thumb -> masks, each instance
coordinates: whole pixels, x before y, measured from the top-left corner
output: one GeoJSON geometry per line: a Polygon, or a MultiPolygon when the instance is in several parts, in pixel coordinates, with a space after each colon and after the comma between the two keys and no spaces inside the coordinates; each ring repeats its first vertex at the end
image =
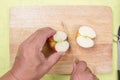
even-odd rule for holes
{"type": "Polygon", "coordinates": [[[66,54],[63,52],[55,52],[57,53],[53,53],[48,59],[49,66],[52,66],[57,63],[60,58],[66,54]]]}

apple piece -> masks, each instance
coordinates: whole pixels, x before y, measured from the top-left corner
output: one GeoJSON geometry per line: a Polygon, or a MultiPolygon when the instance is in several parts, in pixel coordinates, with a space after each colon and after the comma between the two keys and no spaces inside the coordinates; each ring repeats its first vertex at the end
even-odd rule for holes
{"type": "Polygon", "coordinates": [[[69,48],[69,42],[67,40],[67,34],[65,32],[61,31],[57,31],[56,34],[49,38],[49,41],[48,39],[50,47],[55,51],[60,52],[66,52],[69,48]]]}
{"type": "Polygon", "coordinates": [[[94,46],[94,41],[92,39],[96,37],[96,34],[94,30],[89,26],[81,26],[79,29],[78,33],[75,35],[77,35],[76,39],[76,43],[77,42],[79,46],[86,48],[89,48],[94,46]]]}
{"type": "Polygon", "coordinates": [[[59,52],[65,52],[69,49],[69,45],[68,41],[64,41],[56,43],[55,48],[56,51],[59,52]]]}
{"type": "Polygon", "coordinates": [[[78,37],[77,37],[76,41],[78,44],[80,46],[84,48],[89,48],[94,46],[94,41],[91,39],[87,37],[80,36],[78,37]]]}
{"type": "Polygon", "coordinates": [[[57,31],[55,35],[53,37],[55,41],[59,42],[63,41],[67,39],[67,34],[65,32],[61,31],[57,31]]]}
{"type": "Polygon", "coordinates": [[[77,39],[77,37],[81,36],[79,32],[77,32],[76,37],[77,39]]]}
{"type": "Polygon", "coordinates": [[[94,30],[89,26],[81,26],[79,29],[79,31],[80,35],[85,36],[92,38],[95,38],[96,36],[96,34],[94,30]]]}
{"type": "Polygon", "coordinates": [[[50,43],[49,41],[49,45],[52,47],[53,47],[57,44],[56,43],[55,41],[51,41],[50,43]]]}

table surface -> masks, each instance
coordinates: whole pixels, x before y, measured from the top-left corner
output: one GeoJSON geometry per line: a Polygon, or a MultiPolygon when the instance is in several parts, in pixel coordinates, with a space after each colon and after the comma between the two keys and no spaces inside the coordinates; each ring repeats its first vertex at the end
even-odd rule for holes
{"type": "MultiPolygon", "coordinates": [[[[11,66],[13,64],[17,53],[18,47],[25,39],[38,29],[41,28],[48,26],[58,31],[59,30],[65,31],[66,32],[68,36],[68,40],[70,44],[70,49],[67,53],[66,51],[66,55],[61,58],[54,66],[50,71],[49,73],[66,74],[71,74],[73,67],[73,63],[75,59],[75,58],[86,61],[86,62],[88,66],[93,72],[94,73],[108,73],[112,71],[112,26],[113,28],[112,21],[112,13],[111,8],[102,6],[75,6],[77,7],[70,6],[68,7],[64,6],[60,7],[56,6],[36,7],[37,6],[33,7],[27,6],[29,7],[17,7],[11,8],[10,13],[10,55],[11,59],[10,57],[11,66]],[[80,25],[86,25],[84,24],[91,26],[95,31],[97,35],[98,36],[94,39],[95,43],[95,46],[91,48],[87,49],[82,48],[76,44],[75,40],[76,32],[77,32],[80,25]],[[20,37],[18,36],[22,36],[22,38],[20,37]],[[73,11],[75,12],[70,12],[73,11]],[[62,20],[62,24],[61,22],[62,20]]],[[[47,55],[51,53],[48,47],[45,47],[43,52],[47,55]]]]}
{"type": "MultiPolygon", "coordinates": [[[[1,76],[5,73],[10,69],[9,64],[10,64],[9,49],[9,10],[11,7],[18,6],[35,6],[35,5],[39,6],[43,5],[41,6],[50,5],[97,5],[108,6],[112,8],[113,12],[113,34],[116,35],[117,33],[118,28],[120,21],[120,14],[119,16],[120,10],[119,8],[120,2],[119,0],[90,0],[62,0],[56,1],[58,0],[51,0],[53,1],[49,0],[0,0],[0,11],[1,9],[0,16],[0,76],[1,76]]],[[[117,43],[113,42],[113,71],[111,73],[105,74],[97,74],[97,76],[98,76],[100,80],[117,80],[117,43]]],[[[48,74],[43,78],[41,79],[44,80],[53,80],[57,78],[57,80],[69,80],[69,76],[67,75],[54,75],[56,74],[52,75],[48,74]]]]}

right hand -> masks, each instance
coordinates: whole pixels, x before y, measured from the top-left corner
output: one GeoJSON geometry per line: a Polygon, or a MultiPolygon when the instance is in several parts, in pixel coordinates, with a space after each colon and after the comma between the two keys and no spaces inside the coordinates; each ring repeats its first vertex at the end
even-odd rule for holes
{"type": "Polygon", "coordinates": [[[87,66],[87,65],[84,61],[80,61],[76,63],[74,63],[73,71],[71,76],[71,80],[99,80],[91,71],[87,66]]]}

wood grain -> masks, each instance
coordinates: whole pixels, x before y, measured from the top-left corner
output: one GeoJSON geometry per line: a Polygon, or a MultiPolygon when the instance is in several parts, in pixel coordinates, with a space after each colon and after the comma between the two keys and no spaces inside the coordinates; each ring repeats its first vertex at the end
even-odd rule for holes
{"type": "MultiPolygon", "coordinates": [[[[86,61],[88,65],[92,70],[93,72],[98,73],[107,73],[112,71],[112,12],[110,8],[109,7],[93,6],[71,6],[67,7],[63,6],[55,6],[43,7],[38,6],[34,7],[16,7],[11,9],[10,12],[10,48],[11,62],[11,66],[13,65],[17,52],[18,46],[28,37],[34,32],[38,29],[41,28],[46,27],[50,27],[56,30],[60,30],[65,31],[68,35],[68,39],[70,43],[70,49],[62,59],[53,67],[49,73],[68,74],[70,74],[72,71],[72,67],[74,60],[76,57],[80,60],[82,60],[86,61]],[[78,28],[82,25],[88,25],[92,27],[95,31],[97,35],[98,36],[94,39],[95,41],[95,46],[91,48],[87,49],[82,48],[78,46],[75,40],[76,32],[77,34],[78,28]],[[62,24],[63,22],[64,26],[62,24]]],[[[49,52],[44,51],[47,53],[49,52]]]]}

